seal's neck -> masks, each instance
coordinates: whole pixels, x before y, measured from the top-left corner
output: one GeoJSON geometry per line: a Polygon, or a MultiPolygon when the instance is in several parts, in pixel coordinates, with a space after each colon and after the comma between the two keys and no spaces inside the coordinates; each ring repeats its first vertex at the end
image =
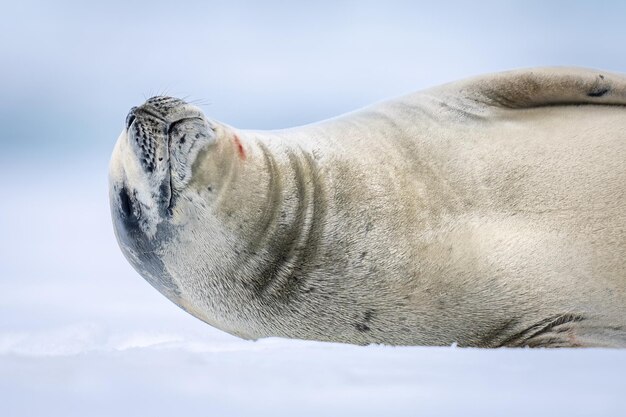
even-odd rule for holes
{"type": "Polygon", "coordinates": [[[261,210],[254,227],[247,236],[247,251],[250,256],[249,262],[255,273],[250,275],[251,291],[256,298],[263,299],[268,297],[287,301],[307,289],[306,274],[313,266],[321,241],[324,218],[325,199],[322,197],[324,192],[317,165],[313,156],[295,145],[283,143],[272,148],[264,141],[255,141],[255,145],[263,160],[264,183],[259,187],[263,192],[261,210]]]}
{"type": "MultiPolygon", "coordinates": [[[[290,307],[288,301],[308,290],[311,284],[306,278],[309,271],[313,270],[321,244],[325,207],[324,190],[314,157],[296,145],[264,133],[262,139],[251,132],[241,131],[225,126],[216,126],[217,140],[199,156],[193,167],[193,180],[188,184],[195,189],[193,194],[205,196],[206,217],[201,220],[187,249],[196,252],[196,256],[186,256],[189,262],[187,270],[198,268],[205,272],[192,275],[211,283],[196,283],[189,286],[196,288],[201,285],[208,290],[193,302],[203,311],[219,310],[223,330],[237,329],[240,336],[254,336],[254,330],[259,331],[259,323],[247,335],[240,329],[251,325],[250,316],[256,316],[270,297],[274,306],[290,307]],[[197,266],[200,255],[204,266],[197,266]],[[223,322],[232,320],[231,325],[223,322]]],[[[273,320],[267,315],[263,320],[273,320]]]]}
{"type": "Polygon", "coordinates": [[[257,298],[271,297],[287,299],[298,293],[305,284],[304,275],[314,259],[319,248],[324,217],[325,200],[323,187],[315,159],[312,155],[294,144],[270,137],[264,132],[262,140],[253,133],[232,130],[223,137],[230,142],[228,149],[231,161],[230,172],[224,182],[223,195],[217,203],[216,208],[229,228],[236,232],[242,245],[235,275],[240,276],[242,270],[250,271],[244,279],[252,297],[257,298]]]}

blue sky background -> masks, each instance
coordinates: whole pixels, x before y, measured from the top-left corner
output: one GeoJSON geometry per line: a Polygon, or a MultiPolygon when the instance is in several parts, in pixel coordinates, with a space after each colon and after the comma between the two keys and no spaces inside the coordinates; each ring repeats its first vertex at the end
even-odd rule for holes
{"type": "Polygon", "coordinates": [[[177,308],[145,283],[124,260],[113,236],[107,198],[107,163],[128,110],[152,95],[164,93],[195,100],[210,117],[241,128],[280,128],[318,121],[387,98],[477,74],[530,66],[573,65],[626,73],[626,1],[527,1],[465,2],[367,1],[265,2],[156,2],[2,1],[0,32],[0,166],[3,196],[0,208],[0,404],[11,416],[182,414],[206,411],[207,415],[293,415],[294,407],[306,405],[308,415],[328,414],[328,410],[341,410],[341,414],[380,415],[391,409],[396,415],[527,415],[528,409],[510,404],[528,404],[551,415],[624,415],[621,387],[626,373],[626,353],[618,351],[487,351],[448,349],[357,347],[278,340],[244,342],[208,327],[177,308]]]}
{"type": "Polygon", "coordinates": [[[316,121],[389,97],[476,74],[538,65],[580,65],[616,71],[626,71],[626,32],[623,28],[626,2],[550,1],[417,2],[413,1],[223,2],[200,1],[184,2],[151,1],[147,2],[33,2],[29,0],[2,4],[3,20],[0,30],[0,98],[0,111],[2,158],[19,155],[82,154],[99,157],[108,153],[121,128],[127,110],[153,94],[166,93],[198,100],[210,116],[241,128],[278,128],[316,121]]]}

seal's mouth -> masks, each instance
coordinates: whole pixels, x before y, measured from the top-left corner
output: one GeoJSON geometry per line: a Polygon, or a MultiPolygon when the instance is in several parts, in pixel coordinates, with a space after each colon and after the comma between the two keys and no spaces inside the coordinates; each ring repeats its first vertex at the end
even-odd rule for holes
{"type": "MultiPolygon", "coordinates": [[[[187,141],[193,141],[198,138],[198,134],[190,138],[189,132],[179,135],[180,130],[185,131],[185,124],[197,122],[196,123],[202,124],[205,119],[195,116],[190,117],[183,117],[168,124],[167,129],[167,141],[166,145],[167,151],[167,158],[163,161],[167,167],[167,180],[169,199],[166,210],[168,215],[172,215],[172,210],[175,204],[177,196],[177,192],[173,179],[177,173],[173,173],[173,165],[171,162],[174,155],[179,160],[181,165],[176,168],[185,170],[188,163],[194,161],[188,161],[189,158],[179,158],[183,155],[177,155],[177,149],[174,147],[180,147],[185,145],[187,141]]],[[[187,153],[188,155],[192,148],[188,148],[187,153]]]]}
{"type": "Polygon", "coordinates": [[[167,190],[163,190],[170,196],[167,202],[166,214],[171,217],[174,204],[174,190],[172,180],[171,164],[169,162],[171,158],[171,154],[170,150],[171,142],[168,134],[167,145],[167,151],[168,157],[166,161],[167,169],[167,177],[164,183],[167,184],[168,188],[167,190]]]}

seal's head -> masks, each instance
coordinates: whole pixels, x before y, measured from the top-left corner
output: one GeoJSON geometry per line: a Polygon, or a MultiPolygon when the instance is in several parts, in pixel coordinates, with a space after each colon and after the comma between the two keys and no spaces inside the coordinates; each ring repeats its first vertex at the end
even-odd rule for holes
{"type": "Polygon", "coordinates": [[[118,139],[111,159],[109,177],[110,203],[115,233],[122,252],[131,264],[150,284],[183,309],[211,325],[243,337],[252,337],[252,332],[241,330],[248,314],[242,307],[246,283],[240,277],[241,253],[251,251],[248,239],[265,230],[263,219],[268,175],[261,164],[251,163],[258,160],[246,151],[248,145],[233,128],[206,118],[200,109],[179,99],[168,97],[152,97],[141,106],[132,108],[127,116],[125,128],[118,139]]]}
{"type": "Polygon", "coordinates": [[[158,96],[149,99],[142,105],[131,109],[126,119],[126,125],[115,146],[110,165],[109,177],[110,202],[115,233],[123,253],[138,272],[167,297],[175,301],[180,297],[179,289],[164,264],[164,248],[176,234],[176,228],[181,227],[182,218],[181,214],[190,198],[184,198],[187,187],[192,178],[193,163],[201,152],[215,144],[216,136],[212,123],[204,116],[201,110],[176,98],[158,96]]]}

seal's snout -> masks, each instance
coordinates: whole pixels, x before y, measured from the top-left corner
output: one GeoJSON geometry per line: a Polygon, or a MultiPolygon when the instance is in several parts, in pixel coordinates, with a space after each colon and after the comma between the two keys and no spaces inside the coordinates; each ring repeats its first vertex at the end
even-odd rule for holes
{"type": "Polygon", "coordinates": [[[157,96],[136,107],[131,108],[126,118],[124,130],[118,141],[112,160],[111,170],[112,192],[111,197],[121,228],[127,232],[140,231],[147,236],[155,236],[159,224],[170,219],[181,194],[191,179],[191,166],[201,150],[215,141],[215,134],[212,127],[200,109],[177,98],[157,96]]]}
{"type": "Polygon", "coordinates": [[[152,173],[162,165],[167,166],[172,156],[179,161],[188,160],[187,155],[197,140],[209,136],[209,126],[201,111],[197,108],[177,98],[161,96],[157,96],[149,99],[143,104],[130,110],[126,119],[126,128],[128,139],[133,147],[145,171],[152,173]]]}

